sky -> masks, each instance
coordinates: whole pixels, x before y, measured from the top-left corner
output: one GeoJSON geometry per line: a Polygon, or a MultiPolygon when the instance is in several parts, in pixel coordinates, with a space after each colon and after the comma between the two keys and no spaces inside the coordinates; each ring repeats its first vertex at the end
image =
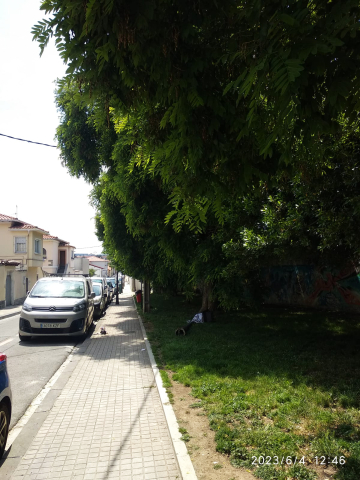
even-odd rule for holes
{"type": "MultiPolygon", "coordinates": [[[[15,216],[21,220],[44,229],[51,234],[69,242],[76,247],[76,253],[101,253],[102,247],[95,234],[94,210],[89,204],[89,194],[92,187],[82,179],[71,177],[61,163],[58,149],[24,142],[0,136],[0,214],[15,216]]],[[[32,41],[31,28],[44,17],[44,12],[40,11],[40,0],[11,0],[0,4],[0,44],[1,64],[0,87],[0,134],[52,145],[57,145],[54,138],[59,121],[59,115],[54,100],[55,80],[64,76],[66,68],[59,56],[53,42],[47,46],[41,58],[38,43],[32,41]]]]}

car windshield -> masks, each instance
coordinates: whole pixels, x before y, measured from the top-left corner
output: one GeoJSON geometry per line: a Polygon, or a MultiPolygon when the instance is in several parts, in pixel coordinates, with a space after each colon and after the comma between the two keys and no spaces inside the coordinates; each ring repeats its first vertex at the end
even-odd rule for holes
{"type": "Polygon", "coordinates": [[[96,296],[98,296],[102,294],[102,292],[101,285],[99,284],[94,284],[93,287],[93,291],[95,292],[96,296]]]}
{"type": "Polygon", "coordinates": [[[58,280],[48,281],[41,281],[37,283],[31,292],[30,296],[44,298],[48,297],[57,298],[83,298],[85,295],[84,283],[82,281],[72,280],[62,280],[58,280]]]}
{"type": "Polygon", "coordinates": [[[102,281],[101,279],[100,279],[92,279],[92,283],[100,283],[101,285],[102,281]]]}

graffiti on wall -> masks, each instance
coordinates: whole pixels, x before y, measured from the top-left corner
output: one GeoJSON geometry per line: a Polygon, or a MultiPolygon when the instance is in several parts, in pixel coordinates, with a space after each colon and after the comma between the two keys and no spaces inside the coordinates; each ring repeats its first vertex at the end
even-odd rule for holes
{"type": "Polygon", "coordinates": [[[353,265],[348,266],[342,269],[333,269],[326,267],[320,267],[305,265],[274,266],[264,270],[264,277],[268,292],[266,303],[288,304],[314,306],[314,307],[341,308],[360,310],[360,274],[353,265]]]}

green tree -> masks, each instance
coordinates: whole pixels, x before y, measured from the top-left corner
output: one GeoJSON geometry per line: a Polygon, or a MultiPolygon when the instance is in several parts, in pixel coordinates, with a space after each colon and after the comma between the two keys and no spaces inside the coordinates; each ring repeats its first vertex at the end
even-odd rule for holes
{"type": "MultiPolygon", "coordinates": [[[[222,223],[225,200],[258,185],[259,181],[271,181],[279,170],[297,166],[299,151],[310,152],[315,161],[323,158],[325,140],[337,131],[342,113],[353,122],[359,109],[359,6],[356,0],[331,1],[325,0],[272,0],[253,2],[227,0],[206,2],[139,0],[133,2],[101,0],[85,3],[81,0],[44,0],[41,7],[51,17],[38,23],[32,30],[43,51],[50,37],[55,36],[58,50],[68,66],[67,80],[74,79],[86,105],[100,104],[110,126],[111,108],[119,126],[125,121],[132,134],[128,139],[132,154],[132,163],[158,175],[167,186],[172,206],[166,217],[179,230],[184,224],[200,231],[210,211],[222,223]]],[[[87,144],[89,161],[92,165],[92,150],[87,144]]]]}
{"type": "Polygon", "coordinates": [[[350,260],[356,262],[360,255],[359,198],[360,179],[359,162],[360,132],[358,127],[355,131],[345,125],[344,130],[337,143],[327,150],[327,161],[316,165],[303,159],[297,174],[290,177],[284,173],[278,176],[278,182],[276,187],[269,189],[264,188],[261,203],[261,212],[256,223],[242,229],[240,236],[248,251],[257,252],[273,262],[280,261],[338,264],[343,264],[350,260]]]}
{"type": "Polygon", "coordinates": [[[264,181],[245,194],[232,195],[224,199],[223,224],[219,224],[213,213],[209,211],[207,221],[198,232],[187,220],[177,232],[163,221],[169,211],[168,193],[170,188],[156,172],[150,172],[133,161],[132,139],[135,123],[140,130],[146,122],[140,113],[119,117],[114,110],[110,112],[110,128],[99,104],[94,103],[91,109],[81,105],[75,87],[60,88],[57,99],[63,115],[57,134],[61,137],[60,145],[65,144],[69,147],[63,151],[64,164],[70,163],[70,173],[87,176],[87,163],[91,176],[93,161],[85,162],[77,149],[71,147],[79,142],[79,132],[87,130],[68,128],[72,121],[71,111],[84,109],[86,115],[76,114],[77,122],[85,122],[93,133],[94,158],[103,171],[98,174],[93,196],[94,204],[98,211],[98,233],[117,268],[135,277],[150,280],[156,284],[174,291],[179,287],[190,291],[196,286],[203,291],[203,309],[211,307],[216,299],[225,307],[236,306],[252,288],[254,297],[260,301],[259,287],[261,280],[258,273],[262,266],[286,261],[315,262],[331,261],[331,254],[340,261],[345,261],[358,253],[357,188],[357,156],[359,141],[358,129],[354,129],[354,122],[343,121],[339,132],[328,139],[323,162],[317,161],[299,149],[298,173],[291,175],[287,171],[279,172],[272,184],[264,181]],[[103,143],[98,139],[109,138],[109,129],[116,141],[108,147],[107,169],[102,161],[103,143]]]}
{"type": "MultiPolygon", "coordinates": [[[[116,140],[111,149],[107,161],[109,168],[97,173],[93,195],[93,203],[98,212],[97,223],[97,232],[116,267],[137,278],[150,280],[156,285],[175,291],[180,288],[190,291],[197,286],[204,292],[203,309],[212,307],[212,297],[213,275],[209,270],[211,252],[215,249],[211,247],[207,226],[201,233],[190,229],[185,225],[182,231],[176,233],[171,225],[163,222],[169,211],[168,187],[156,173],[152,173],[133,162],[131,143],[133,132],[133,120],[130,116],[118,118],[112,111],[110,117],[112,124],[110,130],[114,131],[116,140]]],[[[57,131],[63,162],[71,174],[84,177],[90,180],[94,171],[104,166],[102,159],[103,145],[102,138],[109,139],[107,122],[102,113],[101,105],[94,103],[91,109],[85,106],[73,85],[60,87],[57,96],[57,103],[62,114],[61,123],[57,131]],[[86,139],[92,144],[91,156],[87,162],[87,151],[81,151],[76,146],[83,141],[80,137],[83,132],[92,132],[92,137],[86,139]]],[[[139,129],[146,121],[140,114],[134,115],[139,129]]]]}
{"type": "Polygon", "coordinates": [[[95,269],[91,268],[89,268],[89,276],[92,277],[94,276],[96,272],[95,269]]]}
{"type": "MultiPolygon", "coordinates": [[[[353,0],[338,2],[304,0],[249,2],[225,0],[221,5],[211,1],[204,4],[148,0],[83,2],[78,0],[45,0],[41,7],[52,16],[34,27],[33,33],[43,49],[51,36],[55,36],[59,51],[68,65],[68,76],[59,82],[56,101],[63,116],[57,134],[63,162],[72,174],[84,177],[95,185],[94,200],[98,209],[98,231],[117,266],[130,274],[166,285],[199,285],[205,291],[204,305],[216,297],[224,304],[231,300],[232,283],[240,274],[244,281],[236,283],[244,292],[252,274],[264,263],[302,254],[314,259],[333,246],[338,250],[344,224],[342,213],[356,212],[356,180],[351,180],[352,167],[356,169],[359,97],[359,5],[353,0]],[[340,171],[344,206],[336,205],[336,182],[340,171]],[[354,149],[351,154],[346,140],[351,138],[354,149]]],[[[356,251],[356,215],[354,215],[352,241],[345,240],[344,257],[356,251]]]]}

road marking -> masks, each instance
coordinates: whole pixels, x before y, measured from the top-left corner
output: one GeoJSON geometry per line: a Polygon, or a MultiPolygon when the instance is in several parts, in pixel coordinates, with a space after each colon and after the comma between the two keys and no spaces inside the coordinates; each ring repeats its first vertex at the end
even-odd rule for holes
{"type": "Polygon", "coordinates": [[[10,338],[0,343],[0,346],[5,345],[5,344],[10,342],[15,338],[10,338]]]}

